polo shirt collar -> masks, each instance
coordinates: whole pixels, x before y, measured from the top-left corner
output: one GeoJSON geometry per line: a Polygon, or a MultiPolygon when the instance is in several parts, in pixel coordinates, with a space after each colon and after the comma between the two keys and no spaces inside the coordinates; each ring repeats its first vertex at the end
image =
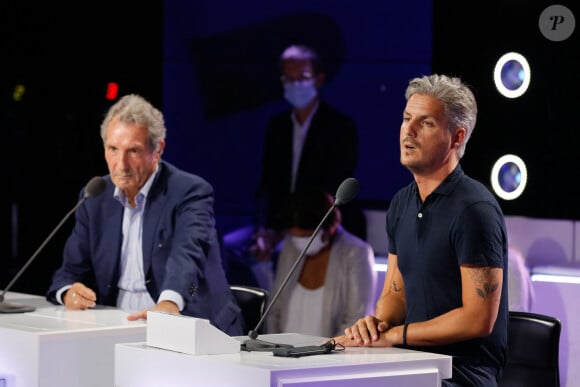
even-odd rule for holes
{"type": "MultiPolygon", "coordinates": [[[[458,183],[465,175],[459,163],[456,167],[432,193],[443,195],[449,195],[453,191],[455,187],[458,183]]],[[[418,194],[418,187],[415,181],[413,185],[413,190],[418,194]]]]}

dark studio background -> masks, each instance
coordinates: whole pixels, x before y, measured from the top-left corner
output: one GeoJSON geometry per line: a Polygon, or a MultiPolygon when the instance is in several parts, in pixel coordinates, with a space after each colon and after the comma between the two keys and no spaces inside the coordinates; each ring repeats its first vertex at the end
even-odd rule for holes
{"type": "MultiPolygon", "coordinates": [[[[198,0],[194,1],[167,0],[147,2],[105,2],[77,5],[41,4],[29,5],[11,0],[0,4],[0,23],[2,63],[0,71],[0,126],[2,130],[2,188],[0,192],[0,290],[4,287],[76,202],[81,188],[93,176],[106,174],[98,125],[110,103],[104,98],[107,81],[119,82],[119,94],[139,92],[164,111],[168,132],[165,159],[210,181],[215,188],[218,229],[222,234],[249,221],[253,212],[253,195],[258,179],[263,134],[268,116],[288,107],[283,98],[276,65],[279,54],[289,43],[304,42],[318,48],[328,66],[329,78],[322,96],[355,119],[359,130],[361,156],[357,177],[361,184],[360,199],[369,207],[385,208],[394,192],[411,181],[411,175],[399,165],[398,134],[404,102],[403,91],[410,78],[434,72],[457,75],[473,86],[481,112],[462,164],[467,173],[488,185],[493,162],[504,153],[514,153],[525,159],[529,168],[528,190],[516,201],[499,201],[507,215],[580,219],[575,199],[580,196],[574,182],[577,162],[578,124],[574,114],[580,101],[575,92],[580,85],[578,30],[565,42],[548,42],[538,30],[538,16],[551,3],[544,1],[472,2],[415,0],[410,2],[313,0],[286,3],[257,0],[243,2],[198,0]],[[492,80],[494,62],[506,51],[517,51],[530,58],[533,79],[527,94],[517,100],[508,100],[495,91],[492,80]],[[26,94],[21,102],[12,101],[15,84],[26,84],[26,94]]],[[[62,247],[73,224],[71,217],[12,289],[43,295],[60,260],[62,247]]],[[[559,1],[577,15],[578,6],[570,1],[559,1]]]]}

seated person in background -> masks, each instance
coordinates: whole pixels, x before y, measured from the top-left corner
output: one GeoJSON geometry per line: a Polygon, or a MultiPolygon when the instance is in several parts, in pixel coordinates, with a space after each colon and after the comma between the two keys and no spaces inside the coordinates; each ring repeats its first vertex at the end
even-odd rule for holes
{"type": "MultiPolygon", "coordinates": [[[[339,208],[334,208],[318,232],[304,257],[289,280],[287,285],[272,308],[266,326],[268,333],[299,333],[327,337],[331,337],[342,333],[344,329],[373,310],[373,306],[376,282],[376,274],[374,270],[374,252],[369,244],[344,229],[341,225],[341,214],[339,208]]],[[[318,190],[304,190],[295,192],[289,199],[287,205],[283,210],[282,217],[286,230],[280,253],[272,293],[277,292],[318,225],[335,202],[329,193],[318,190]]]]}
{"type": "Polygon", "coordinates": [[[522,253],[517,249],[515,247],[509,246],[508,251],[508,289],[509,311],[517,311],[530,312],[532,307],[534,296],[534,292],[532,283],[530,273],[525,263],[525,259],[522,253]]]}
{"type": "MultiPolygon", "coordinates": [[[[326,77],[323,61],[313,48],[302,45],[291,45],[282,52],[279,62],[280,79],[285,98],[289,104],[289,109],[270,118],[267,126],[263,145],[260,180],[256,192],[256,211],[253,224],[232,231],[224,235],[224,257],[230,283],[258,286],[269,290],[271,286],[264,274],[263,267],[270,267],[269,261],[275,258],[282,235],[277,214],[289,194],[294,191],[306,188],[317,187],[328,192],[335,192],[344,179],[355,176],[359,156],[357,127],[351,117],[333,107],[322,98],[321,93],[326,77]]],[[[353,200],[342,207],[344,228],[363,239],[366,237],[366,221],[359,202],[353,200]]]]}
{"type": "Polygon", "coordinates": [[[77,209],[75,226],[65,244],[62,265],[53,275],[52,283],[46,295],[47,299],[54,304],[63,304],[68,310],[83,310],[100,305],[115,306],[129,312],[128,320],[145,319],[149,310],[193,316],[210,320],[213,325],[231,335],[241,335],[243,331],[242,313],[229,288],[222,266],[213,210],[214,194],[212,186],[201,177],[185,172],[162,160],[166,131],[162,113],[139,95],[126,95],[110,107],[101,125],[101,135],[104,147],[104,156],[110,173],[104,179],[106,184],[104,193],[85,202],[77,209]]]}

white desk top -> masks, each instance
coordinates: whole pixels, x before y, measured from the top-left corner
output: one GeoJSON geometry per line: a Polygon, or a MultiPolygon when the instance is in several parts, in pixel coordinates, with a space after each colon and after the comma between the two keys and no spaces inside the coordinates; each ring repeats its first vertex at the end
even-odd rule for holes
{"type": "Polygon", "coordinates": [[[24,313],[12,313],[0,314],[0,328],[14,329],[23,332],[28,332],[38,334],[50,334],[77,331],[90,331],[108,329],[118,329],[140,327],[146,328],[146,320],[128,321],[127,317],[128,313],[112,307],[99,306],[88,311],[75,311],[67,310],[61,305],[54,305],[46,301],[44,297],[40,296],[8,292],[5,297],[7,302],[36,306],[36,311],[24,313]],[[98,310],[98,313],[90,313],[91,310],[98,310]]]}
{"type": "MultiPolygon", "coordinates": [[[[191,358],[197,362],[219,362],[234,365],[273,369],[318,368],[322,366],[338,366],[359,365],[363,360],[366,365],[374,364],[397,363],[409,361],[418,362],[437,362],[441,368],[451,370],[451,357],[444,355],[393,347],[389,348],[375,348],[349,347],[342,351],[322,355],[308,356],[298,358],[273,356],[272,351],[240,351],[240,353],[216,355],[192,355],[169,351],[148,346],[144,341],[137,343],[126,343],[117,345],[132,347],[141,351],[161,352],[167,355],[173,354],[177,357],[191,358]]],[[[258,339],[277,343],[290,344],[295,346],[318,345],[324,342],[325,338],[292,333],[285,334],[268,334],[259,336],[258,339]]],[[[249,338],[246,335],[233,337],[241,342],[249,338]]],[[[451,375],[444,372],[444,377],[450,377],[451,375]]]]}
{"type": "Polygon", "coordinates": [[[43,296],[14,293],[7,293],[5,298],[7,303],[29,305],[37,307],[34,311],[25,313],[0,313],[0,371],[8,377],[8,386],[29,387],[79,387],[101,387],[114,385],[114,348],[116,343],[141,341],[146,339],[146,320],[128,321],[126,312],[119,309],[107,307],[99,307],[83,311],[69,311],[62,305],[54,305],[46,301],[43,296]]]}
{"type": "MultiPolygon", "coordinates": [[[[161,385],[187,385],[194,379],[198,385],[255,387],[260,386],[331,386],[344,385],[360,387],[389,386],[405,387],[434,386],[442,379],[450,378],[452,371],[452,361],[450,356],[398,348],[347,348],[343,351],[305,357],[279,357],[268,351],[259,351],[206,355],[192,355],[149,346],[144,342],[115,344],[115,385],[129,387],[155,387],[161,385]]],[[[300,346],[309,345],[320,345],[325,338],[290,333],[261,335],[260,340],[300,346]]],[[[245,336],[236,336],[240,343],[248,338],[245,336]]]]}

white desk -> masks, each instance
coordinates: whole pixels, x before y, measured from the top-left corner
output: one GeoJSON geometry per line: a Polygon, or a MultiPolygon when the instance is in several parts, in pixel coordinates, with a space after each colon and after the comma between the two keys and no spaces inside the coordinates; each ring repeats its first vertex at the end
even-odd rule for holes
{"type": "Polygon", "coordinates": [[[41,296],[35,296],[16,293],[7,293],[5,301],[21,304],[29,304],[38,307],[31,313],[0,314],[0,375],[8,378],[7,387],[30,387],[98,387],[113,386],[114,376],[114,347],[117,343],[146,340],[146,322],[142,320],[132,322],[126,319],[127,313],[113,308],[100,308],[83,311],[68,311],[62,306],[56,306],[49,303],[41,296]]]}
{"type": "MultiPolygon", "coordinates": [[[[200,386],[249,387],[270,386],[313,387],[359,386],[370,387],[386,386],[409,387],[431,386],[439,387],[442,379],[451,377],[452,361],[450,356],[408,350],[397,348],[347,348],[344,352],[295,358],[274,357],[271,352],[245,352],[221,355],[190,355],[148,346],[144,342],[115,344],[115,386],[122,387],[175,386],[196,385],[200,386]]],[[[322,344],[323,338],[294,334],[260,335],[262,340],[298,345],[317,345],[322,344]]],[[[248,337],[235,337],[241,342],[248,337]]]]}

